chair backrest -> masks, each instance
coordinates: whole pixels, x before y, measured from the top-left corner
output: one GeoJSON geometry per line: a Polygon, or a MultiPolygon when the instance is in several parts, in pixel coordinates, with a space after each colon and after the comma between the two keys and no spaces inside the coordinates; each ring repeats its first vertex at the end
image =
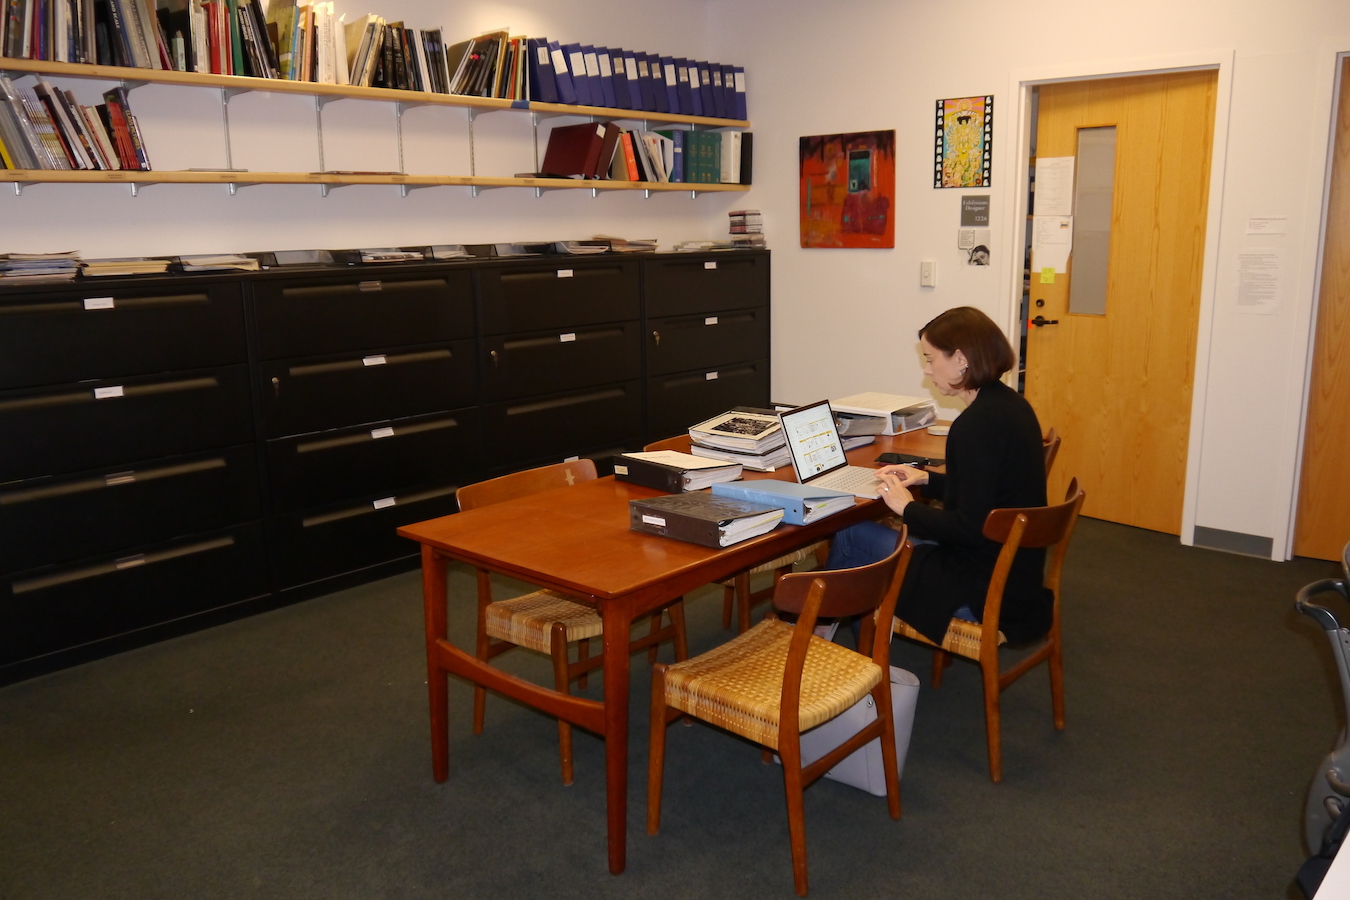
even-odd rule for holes
{"type": "Polygon", "coordinates": [[[691,441],[687,433],[646,444],[642,449],[646,452],[652,452],[666,450],[673,450],[685,452],[689,451],[691,441]]]}
{"type": "MultiPolygon", "coordinates": [[[[894,613],[895,604],[912,548],[907,539],[907,529],[901,528],[895,552],[879,562],[851,569],[822,570],[784,575],[774,589],[773,604],[778,610],[799,615],[793,646],[801,639],[803,654],[809,636],[819,617],[864,616],[864,623],[889,622],[894,613]]],[[[888,655],[890,628],[879,629],[884,640],[875,641],[874,654],[888,655]]],[[[865,627],[859,647],[866,647],[869,629],[865,627]]]]}
{"type": "Polygon", "coordinates": [[[1064,503],[1044,507],[995,509],[988,514],[983,530],[985,538],[1003,543],[986,596],[984,618],[985,625],[996,630],[1005,585],[1016,551],[1025,548],[1052,548],[1045,575],[1045,585],[1053,591],[1057,619],[1058,613],[1060,578],[1070,539],[1086,495],[1074,477],[1069,485],[1064,503]]]}
{"type": "Polygon", "coordinates": [[[1045,461],[1045,470],[1048,478],[1051,470],[1060,447],[1061,439],[1054,427],[1052,427],[1043,435],[1043,446],[1045,461]]]}
{"type": "Polygon", "coordinates": [[[462,487],[457,490],[456,496],[460,510],[465,511],[541,492],[596,479],[597,473],[594,462],[589,459],[580,459],[522,471],[462,487]]]}

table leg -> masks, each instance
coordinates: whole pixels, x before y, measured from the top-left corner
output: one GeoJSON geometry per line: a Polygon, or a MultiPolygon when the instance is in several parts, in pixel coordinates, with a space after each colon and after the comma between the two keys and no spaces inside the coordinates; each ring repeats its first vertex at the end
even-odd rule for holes
{"type": "Polygon", "coordinates": [[[621,600],[602,604],[603,628],[603,673],[609,870],[616,875],[624,871],[626,859],[626,822],[630,671],[629,637],[633,616],[630,604],[621,600]]]}
{"type": "Polygon", "coordinates": [[[446,561],[437,555],[430,546],[423,545],[421,551],[427,659],[427,682],[429,695],[433,777],[437,783],[446,781],[448,777],[448,674],[437,662],[436,641],[447,639],[446,561]]]}

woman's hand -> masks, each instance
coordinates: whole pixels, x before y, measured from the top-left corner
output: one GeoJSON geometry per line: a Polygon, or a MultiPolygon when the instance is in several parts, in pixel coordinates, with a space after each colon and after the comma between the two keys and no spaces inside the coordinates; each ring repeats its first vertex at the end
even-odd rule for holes
{"type": "Polygon", "coordinates": [[[928,483],[929,479],[929,472],[925,469],[909,465],[888,465],[882,467],[878,470],[879,474],[890,474],[895,475],[903,486],[909,489],[928,483]]]}
{"type": "Polygon", "coordinates": [[[888,469],[908,469],[912,467],[892,466],[878,470],[878,478],[880,482],[879,493],[880,497],[893,512],[902,515],[906,506],[915,499],[898,473],[888,469]]]}

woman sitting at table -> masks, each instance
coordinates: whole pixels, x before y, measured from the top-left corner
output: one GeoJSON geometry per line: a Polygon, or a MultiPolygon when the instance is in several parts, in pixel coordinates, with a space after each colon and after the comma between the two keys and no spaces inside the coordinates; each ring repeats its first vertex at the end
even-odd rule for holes
{"type": "MultiPolygon", "coordinates": [[[[908,466],[886,466],[879,470],[881,499],[906,522],[915,545],[896,608],[896,616],[936,643],[940,643],[953,616],[980,622],[987,588],[1002,545],[983,537],[982,528],[988,513],[995,508],[1045,506],[1046,480],[1041,431],[1035,412],[1023,397],[998,379],[1016,363],[1013,352],[1002,332],[983,312],[969,306],[944,311],[918,331],[925,373],[941,394],[958,398],[968,407],[951,425],[946,448],[946,475],[908,466]],[[924,496],[942,500],[941,508],[916,502],[912,492],[920,490],[924,496]]],[[[1044,550],[1021,550],[1012,564],[1000,616],[1000,628],[1012,643],[1031,641],[1046,633],[1051,623],[1052,595],[1043,585],[1044,550]]],[[[877,522],[865,522],[839,532],[832,542],[827,568],[849,568],[881,560],[895,549],[897,532],[877,522]]]]}

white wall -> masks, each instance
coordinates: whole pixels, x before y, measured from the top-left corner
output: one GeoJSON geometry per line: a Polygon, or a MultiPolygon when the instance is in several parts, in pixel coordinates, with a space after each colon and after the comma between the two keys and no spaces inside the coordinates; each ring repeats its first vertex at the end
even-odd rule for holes
{"type": "MultiPolygon", "coordinates": [[[[78,250],[88,257],[180,253],[588,238],[596,233],[659,239],[666,248],[680,240],[725,236],[727,212],[739,195],[656,194],[645,200],[639,192],[554,191],[537,198],[528,189],[489,190],[474,199],[467,188],[443,186],[416,190],[403,198],[396,186],[347,186],[322,197],[317,186],[283,185],[245,187],[232,197],[224,185],[154,185],[133,198],[127,185],[31,185],[17,197],[11,186],[0,182],[0,252],[78,250]]],[[[337,0],[336,10],[352,19],[373,9],[390,21],[402,18],[412,27],[442,27],[453,40],[505,25],[514,33],[706,58],[707,20],[705,0],[675,0],[646,6],[618,0],[562,3],[535,1],[451,4],[430,0],[337,0]]],[[[133,90],[130,103],[144,129],[152,165],[157,169],[226,166],[219,94],[216,90],[150,85],[133,90]]],[[[316,171],[319,166],[313,99],[306,97],[251,92],[229,103],[234,166],[260,171],[316,171]]],[[[393,104],[344,99],[324,109],[325,169],[383,170],[398,168],[393,104]]],[[[424,106],[405,112],[405,168],[412,173],[469,174],[467,117],[463,109],[424,106]]],[[[534,169],[532,136],[527,113],[498,112],[481,117],[475,126],[477,175],[509,175],[534,169]]],[[[94,103],[109,83],[57,79],[86,103],[94,103]]],[[[548,119],[546,128],[579,120],[548,119]]]]}
{"type": "Polygon", "coordinates": [[[827,5],[801,0],[712,0],[713,55],[736,56],[749,69],[749,112],[756,134],[755,185],[743,205],[762,208],[774,261],[774,398],[802,401],[863,390],[927,391],[916,361],[914,331],[937,312],[961,304],[977,305],[999,322],[1010,321],[1020,279],[1019,228],[1012,200],[1020,180],[1017,80],[1154,68],[1160,60],[1227,59],[1231,86],[1229,128],[1215,137],[1226,152],[1226,169],[1211,187],[1220,214],[1212,289],[1201,321],[1198,418],[1191,447],[1187,524],[1273,538],[1273,556],[1284,559],[1289,539],[1318,245],[1334,53],[1350,49],[1350,5],[1302,0],[1279,6],[1223,0],[1084,3],[1067,0],[1014,3],[978,0],[963,4],[866,0],[827,5]],[[797,246],[797,137],[890,128],[897,129],[897,225],[895,250],[805,250],[797,246]],[[954,244],[960,194],[982,192],[931,188],[933,103],[938,98],[995,95],[992,237],[995,256],[989,269],[967,267],[954,244]],[[1237,253],[1248,246],[1284,246],[1291,269],[1281,305],[1273,316],[1248,316],[1235,311],[1237,253]],[[1246,236],[1249,216],[1288,215],[1288,234],[1279,238],[1246,236]],[[918,287],[919,261],[929,257],[940,264],[937,288],[918,287]]]}

